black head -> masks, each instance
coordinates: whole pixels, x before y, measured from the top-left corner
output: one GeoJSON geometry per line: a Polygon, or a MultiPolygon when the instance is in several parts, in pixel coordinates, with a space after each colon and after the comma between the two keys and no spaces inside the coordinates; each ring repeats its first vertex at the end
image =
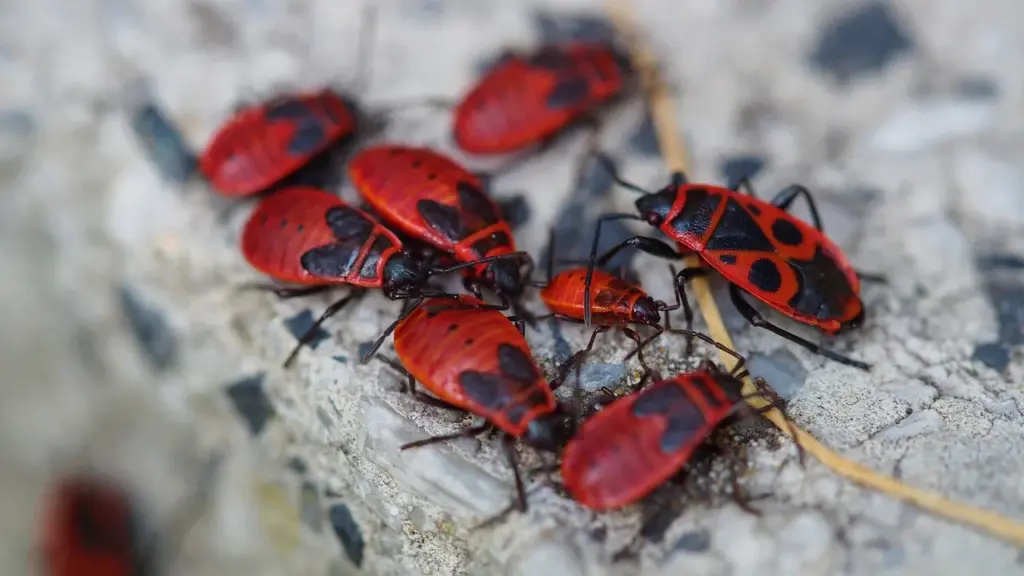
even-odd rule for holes
{"type": "Polygon", "coordinates": [[[637,299],[632,308],[632,317],[635,322],[650,325],[656,325],[660,323],[661,319],[660,312],[661,306],[653,298],[645,296],[637,299]]]}
{"type": "Polygon", "coordinates": [[[383,289],[386,294],[392,294],[396,292],[403,292],[420,287],[426,282],[427,276],[418,260],[411,255],[403,251],[392,255],[385,264],[383,272],[383,289]]]}
{"type": "Polygon", "coordinates": [[[497,291],[510,297],[518,297],[521,293],[523,289],[524,281],[520,268],[520,264],[518,260],[510,258],[508,259],[496,260],[488,265],[487,270],[488,279],[493,285],[497,291]]]}
{"type": "Polygon", "coordinates": [[[533,420],[529,424],[523,439],[528,444],[537,449],[555,453],[559,452],[572,437],[575,431],[575,420],[572,415],[559,408],[552,412],[541,416],[533,420]]]}
{"type": "Polygon", "coordinates": [[[714,376],[715,380],[724,392],[727,398],[737,402],[741,400],[743,396],[742,390],[743,386],[742,380],[734,376],[723,371],[719,371],[714,376]]]}
{"type": "Polygon", "coordinates": [[[673,186],[668,186],[655,193],[642,196],[636,200],[635,205],[642,219],[652,226],[658,227],[667,219],[670,212],[676,199],[678,187],[673,186]]]}

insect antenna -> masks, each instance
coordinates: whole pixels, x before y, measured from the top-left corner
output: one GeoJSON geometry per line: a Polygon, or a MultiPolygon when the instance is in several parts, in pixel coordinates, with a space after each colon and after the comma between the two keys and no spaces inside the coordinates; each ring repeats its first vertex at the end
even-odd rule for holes
{"type": "Polygon", "coordinates": [[[627,189],[640,194],[647,195],[653,194],[652,192],[643,188],[636,184],[625,180],[619,175],[613,160],[605,152],[599,152],[594,154],[595,159],[597,160],[613,180],[614,182],[627,189]]]}

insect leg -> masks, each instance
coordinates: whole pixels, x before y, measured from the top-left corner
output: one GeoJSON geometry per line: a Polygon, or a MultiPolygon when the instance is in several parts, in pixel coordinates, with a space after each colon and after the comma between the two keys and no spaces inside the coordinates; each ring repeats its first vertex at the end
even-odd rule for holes
{"type": "Polygon", "coordinates": [[[407,317],[424,301],[424,297],[418,297],[413,304],[401,312],[398,317],[389,325],[373,344],[370,349],[360,358],[360,363],[364,364],[368,362],[370,358],[374,356],[387,337],[392,333],[399,323],[407,317]]]}
{"type": "Polygon", "coordinates": [[[730,183],[726,186],[733,191],[741,191],[752,197],[757,198],[758,194],[752,184],[748,175],[744,174],[737,179],[734,183],[730,183]]]}
{"type": "Polygon", "coordinates": [[[434,436],[407,443],[400,446],[400,450],[404,450],[408,449],[446,441],[464,437],[470,437],[478,435],[488,430],[491,426],[488,422],[480,425],[468,428],[459,432],[443,435],[434,436]]]}
{"type": "Polygon", "coordinates": [[[837,362],[866,371],[870,370],[869,364],[853,359],[830,350],[794,334],[769,322],[746,301],[740,288],[735,285],[730,285],[730,296],[736,308],[753,326],[763,328],[805,348],[813,353],[823,356],[837,362]]]}
{"type": "Polygon", "coordinates": [[[595,260],[598,266],[603,266],[620,251],[628,247],[662,258],[673,260],[679,260],[686,256],[662,240],[651,237],[639,236],[634,236],[624,241],[610,249],[595,260]]]}
{"type": "Polygon", "coordinates": [[[794,184],[779,191],[771,201],[772,204],[783,210],[788,211],[794,200],[799,196],[803,196],[806,200],[811,216],[812,223],[818,231],[823,231],[822,222],[814,200],[809,190],[805,187],[798,184],[794,184]]]}
{"type": "Polygon", "coordinates": [[[658,332],[650,338],[646,339],[642,339],[637,332],[625,326],[621,326],[620,329],[637,344],[636,348],[627,356],[627,359],[636,353],[639,362],[644,372],[643,376],[639,382],[634,388],[635,392],[641,389],[649,377],[652,371],[645,361],[643,354],[643,348],[664,331],[658,326],[658,332]]]}
{"type": "Polygon", "coordinates": [[[310,295],[326,291],[335,286],[331,285],[319,285],[299,287],[284,287],[273,284],[261,283],[246,283],[238,287],[239,290],[255,290],[271,292],[280,299],[288,299],[310,295]]]}
{"type": "Polygon", "coordinates": [[[402,391],[411,394],[418,400],[433,407],[454,411],[464,411],[462,409],[447,403],[439,399],[421,392],[415,388],[415,378],[400,363],[393,359],[380,354],[375,354],[376,358],[406,378],[406,384],[402,391]]]}
{"type": "Polygon", "coordinates": [[[286,359],[283,364],[285,368],[289,367],[294,360],[301,348],[312,340],[316,332],[325,321],[337,313],[353,300],[361,296],[365,292],[362,290],[357,290],[353,289],[343,298],[335,302],[328,306],[317,320],[303,333],[298,342],[286,359]]]}
{"type": "Polygon", "coordinates": [[[516,502],[518,510],[522,513],[526,512],[528,508],[525,488],[519,468],[518,457],[515,450],[514,437],[506,434],[502,439],[502,447],[510,467],[513,473],[516,490],[516,502]]]}
{"type": "Polygon", "coordinates": [[[592,283],[593,273],[596,262],[596,257],[599,245],[601,229],[603,223],[617,220],[633,219],[639,221],[640,217],[632,213],[617,213],[605,215],[599,218],[596,225],[594,238],[592,243],[585,282],[584,305],[584,322],[587,327],[591,325],[591,313],[592,283]]]}
{"type": "MultiPolygon", "coordinates": [[[[606,325],[596,326],[593,331],[586,347],[573,355],[559,366],[557,379],[551,383],[551,389],[554,390],[561,386],[571,370],[575,366],[579,372],[581,368],[582,362],[585,358],[592,350],[598,335],[609,330],[611,326],[606,325]]],[[[559,320],[575,323],[582,323],[579,319],[560,315],[553,316],[559,320]]]]}

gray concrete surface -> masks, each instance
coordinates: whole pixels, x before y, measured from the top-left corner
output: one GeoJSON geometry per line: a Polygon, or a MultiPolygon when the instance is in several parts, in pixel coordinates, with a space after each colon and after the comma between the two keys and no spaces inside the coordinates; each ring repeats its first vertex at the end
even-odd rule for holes
{"type": "MultiPolygon", "coordinates": [[[[800,469],[793,446],[762,425],[743,425],[718,440],[737,449],[746,468],[740,482],[764,514],[751,517],[729,500],[729,459],[714,460],[678,488],[618,513],[593,514],[562,498],[537,477],[531,485],[533,509],[494,528],[472,532],[468,528],[504,505],[511,494],[511,478],[494,442],[469,440],[403,453],[396,446],[426,434],[454,431],[467,422],[405,399],[388,369],[357,363],[358,349],[392,319],[396,306],[375,295],[328,324],[323,339],[287,372],[278,367],[300,328],[330,297],[283,301],[233,288],[256,277],[236,249],[244,209],[224,227],[203,184],[174,181],[184,167],[153,112],[140,116],[148,96],[194,147],[203,144],[238,99],[350,79],[355,67],[355,2],[8,2],[0,52],[0,144],[3,347],[2,459],[2,573],[25,574],[33,557],[36,503],[56,472],[76,463],[107,471],[132,488],[156,522],[167,514],[211,452],[226,454],[205,515],[173,562],[174,573],[650,575],[1024,574],[1024,556],[1013,546],[854,486],[814,463],[800,469]],[[650,533],[637,558],[614,563],[610,556],[636,533],[641,517],[669,504],[680,506],[678,519],[650,533]],[[136,131],[140,126],[158,138],[149,154],[136,131]]],[[[698,178],[720,182],[727,173],[764,164],[754,183],[765,192],[799,180],[817,192],[828,231],[859,267],[889,275],[891,285],[864,287],[869,322],[835,345],[875,365],[870,375],[836,366],[752,328],[723,306],[738,346],[790,403],[792,418],[839,453],[914,484],[1024,521],[1024,419],[1020,409],[1024,335],[1024,93],[1024,5],[1013,1],[900,0],[885,8],[865,2],[682,2],[638,1],[640,20],[680,98],[678,108],[698,178]]],[[[480,62],[500,48],[568,32],[563,19],[536,20],[535,9],[599,15],[600,4],[566,0],[542,2],[397,0],[382,2],[370,102],[458,92],[471,81],[480,62]]],[[[582,143],[571,137],[495,187],[502,198],[523,190],[529,220],[516,230],[520,246],[539,255],[550,224],[629,207],[630,196],[594,174],[585,190],[571,191],[572,162],[582,143]]],[[[629,178],[647,184],[665,181],[638,104],[617,109],[603,138],[629,178]]],[[[395,121],[385,138],[449,148],[444,114],[408,112],[395,121]]],[[[585,341],[582,330],[568,326],[529,335],[546,370],[585,341]]],[[[617,381],[626,342],[604,338],[585,379],[617,381]]],[[[631,263],[653,295],[669,296],[663,263],[639,256],[631,263]]],[[[697,362],[679,357],[680,343],[668,339],[650,356],[665,373],[697,362]]],[[[559,245],[571,249],[590,240],[584,235],[560,228],[559,245]]]]}

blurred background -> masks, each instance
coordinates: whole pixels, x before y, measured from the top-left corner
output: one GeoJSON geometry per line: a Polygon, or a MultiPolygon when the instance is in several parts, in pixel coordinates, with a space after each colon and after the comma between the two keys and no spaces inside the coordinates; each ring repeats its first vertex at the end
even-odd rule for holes
{"type": "MultiPolygon", "coordinates": [[[[618,41],[600,3],[581,0],[378,0],[370,62],[359,62],[362,3],[355,0],[10,1],[0,20],[0,362],[4,397],[0,404],[0,574],[40,573],[41,513],[59,479],[83,469],[125,487],[150,531],[182,545],[161,556],[160,565],[174,574],[814,574],[1024,574],[1016,548],[859,489],[813,464],[800,471],[769,432],[751,434],[744,488],[763,497],[761,518],[749,517],[723,498],[697,499],[647,540],[638,559],[613,564],[609,555],[633,534],[652,505],[596,516],[541,486],[531,513],[490,531],[470,532],[468,527],[506,503],[512,484],[495,442],[469,442],[402,456],[396,445],[426,434],[455,430],[461,421],[420,407],[397,395],[397,378],[375,364],[359,365],[358,352],[393,318],[396,307],[377,294],[331,321],[291,371],[279,363],[331,297],[283,301],[234,289],[258,278],[238,252],[238,234],[249,208],[216,219],[224,205],[194,173],[194,158],[238,105],[305,89],[350,89],[362,64],[373,72],[359,99],[365,106],[430,97],[459,98],[502,51],[579,38],[618,41]]],[[[839,368],[753,329],[722,306],[740,349],[789,403],[793,420],[845,456],[950,497],[1024,519],[1021,391],[1024,335],[1024,4],[1011,1],[730,0],[717,2],[634,0],[635,14],[673,92],[696,179],[720,183],[750,173],[763,196],[795,181],[815,190],[828,232],[859,268],[889,275],[889,287],[864,289],[870,320],[861,332],[839,341],[840,349],[876,365],[870,376],[839,368]]],[[[630,209],[633,198],[596,169],[574,184],[575,163],[585,146],[574,131],[493,184],[493,192],[514,222],[518,246],[541,257],[550,227],[568,258],[584,253],[599,213],[630,209]]],[[[600,141],[630,179],[648,187],[667,179],[643,101],[633,96],[607,111],[600,141]]],[[[436,146],[485,171],[496,163],[457,155],[446,111],[410,108],[394,115],[379,140],[436,146]]],[[[604,338],[585,377],[590,388],[622,382],[628,339],[604,338]]],[[[582,329],[553,327],[529,337],[546,369],[586,342],[582,329]]],[[[658,297],[671,297],[663,261],[628,256],[617,261],[658,297]]],[[[685,361],[664,347],[652,356],[661,367],[685,361]]],[[[609,245],[634,232],[624,225],[605,238],[609,245]]]]}

